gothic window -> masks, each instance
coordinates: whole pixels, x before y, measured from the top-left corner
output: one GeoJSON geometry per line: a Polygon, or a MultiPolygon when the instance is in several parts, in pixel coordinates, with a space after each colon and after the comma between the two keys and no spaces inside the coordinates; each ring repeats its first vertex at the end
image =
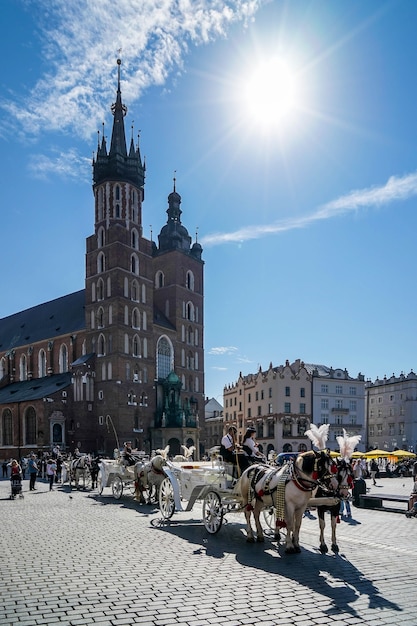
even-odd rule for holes
{"type": "Polygon", "coordinates": [[[46,356],[45,352],[42,348],[39,352],[38,357],[38,364],[39,378],[45,377],[46,375],[46,356]]]}
{"type": "Polygon", "coordinates": [[[67,348],[65,344],[62,344],[60,348],[59,359],[59,373],[63,373],[68,371],[68,353],[67,348]]]}
{"type": "Polygon", "coordinates": [[[12,420],[12,414],[10,409],[4,409],[2,417],[2,446],[11,446],[13,443],[12,420]]]}
{"type": "Polygon", "coordinates": [[[4,357],[0,360],[0,381],[6,374],[6,361],[4,357]]]}
{"type": "Polygon", "coordinates": [[[186,275],[186,286],[188,290],[194,291],[194,286],[195,282],[194,280],[194,276],[193,272],[189,270],[186,275]]]}
{"type": "Polygon", "coordinates": [[[195,313],[194,306],[192,302],[187,302],[186,307],[186,319],[191,320],[189,321],[194,321],[195,317],[195,313]]]}
{"type": "Polygon", "coordinates": [[[31,406],[26,409],[25,415],[24,421],[25,425],[25,445],[32,445],[36,444],[36,413],[34,408],[31,406]]]}
{"type": "Polygon", "coordinates": [[[98,221],[99,221],[103,220],[104,214],[104,189],[100,188],[98,192],[98,221]]]}
{"type": "Polygon", "coordinates": [[[120,200],[120,189],[119,185],[116,185],[115,190],[115,198],[117,201],[120,200]]]}
{"type": "Polygon", "coordinates": [[[146,285],[142,283],[141,292],[142,303],[146,303],[146,285]]]}
{"type": "Polygon", "coordinates": [[[102,279],[100,278],[97,283],[97,299],[99,300],[103,300],[104,298],[104,283],[102,279]]]}
{"type": "Polygon", "coordinates": [[[20,381],[26,381],[27,379],[27,359],[25,354],[22,354],[20,360],[20,381]]]}
{"type": "Polygon", "coordinates": [[[137,308],[134,308],[132,314],[132,327],[136,329],[140,329],[140,314],[137,308]]]}
{"type": "Polygon", "coordinates": [[[102,307],[100,307],[97,314],[97,322],[98,328],[103,328],[104,326],[104,311],[102,307]]]}
{"type": "Polygon", "coordinates": [[[100,227],[99,231],[98,232],[98,247],[101,248],[105,245],[105,231],[103,227],[100,227]]]}
{"type": "Polygon", "coordinates": [[[199,378],[197,377],[196,376],[194,386],[194,390],[196,393],[199,392],[199,378]]]}
{"type": "Polygon", "coordinates": [[[173,348],[171,343],[167,337],[163,336],[158,340],[157,349],[157,375],[158,379],[165,379],[173,369],[174,362],[173,355],[173,348]]]}
{"type": "Polygon", "coordinates": [[[133,356],[137,357],[141,356],[140,345],[140,340],[138,336],[136,335],[134,335],[132,343],[132,352],[133,356]]]}
{"type": "Polygon", "coordinates": [[[147,314],[145,310],[142,315],[142,321],[143,319],[142,326],[144,331],[148,330],[147,329],[147,314]]]}
{"type": "Polygon", "coordinates": [[[100,252],[97,259],[97,273],[103,273],[105,270],[105,256],[103,252],[100,252]]]}
{"type": "Polygon", "coordinates": [[[106,354],[105,343],[105,338],[103,334],[100,334],[98,340],[98,346],[97,344],[98,352],[98,356],[103,356],[106,354]]]}
{"type": "Polygon", "coordinates": [[[158,271],[155,276],[155,288],[159,289],[160,288],[164,287],[164,275],[162,271],[158,271]]]}
{"type": "Polygon", "coordinates": [[[136,230],[134,228],[131,233],[131,247],[134,249],[138,249],[138,234],[136,230]]]}
{"type": "Polygon", "coordinates": [[[137,302],[139,302],[139,291],[138,284],[136,280],[134,280],[132,281],[131,292],[131,300],[137,302]]]}
{"type": "Polygon", "coordinates": [[[136,275],[139,275],[139,262],[137,257],[134,253],[131,257],[131,272],[136,275]]]}

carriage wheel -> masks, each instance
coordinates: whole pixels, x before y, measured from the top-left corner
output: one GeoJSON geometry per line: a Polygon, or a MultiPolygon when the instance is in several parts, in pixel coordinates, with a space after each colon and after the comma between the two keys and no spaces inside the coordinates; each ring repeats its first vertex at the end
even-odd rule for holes
{"type": "Polygon", "coordinates": [[[100,495],[103,493],[104,485],[103,480],[103,476],[101,470],[100,470],[97,477],[97,487],[98,495],[100,495]]]}
{"type": "Polygon", "coordinates": [[[123,491],[123,484],[122,479],[118,476],[116,475],[113,480],[112,485],[112,489],[113,495],[115,499],[120,499],[122,495],[123,491]]]}
{"type": "Polygon", "coordinates": [[[275,532],[276,524],[276,516],[275,509],[272,505],[272,507],[267,508],[262,511],[264,520],[266,524],[269,528],[275,532]]]}
{"type": "Polygon", "coordinates": [[[161,513],[164,519],[169,519],[174,515],[175,509],[174,490],[170,479],[167,477],[162,480],[159,490],[159,505],[161,513]]]}
{"type": "Polygon", "coordinates": [[[210,534],[216,534],[221,528],[223,520],[224,512],[220,497],[215,491],[209,491],[206,495],[203,501],[203,522],[206,529],[210,534]]]}

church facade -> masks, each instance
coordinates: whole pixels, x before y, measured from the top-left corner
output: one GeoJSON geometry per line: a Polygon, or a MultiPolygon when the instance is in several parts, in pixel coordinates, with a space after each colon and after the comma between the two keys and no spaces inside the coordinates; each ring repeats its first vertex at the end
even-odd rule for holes
{"type": "Polygon", "coordinates": [[[86,241],[86,264],[85,289],[0,319],[0,458],[20,457],[31,451],[45,451],[59,444],[63,450],[72,451],[76,446],[84,451],[109,455],[126,440],[147,453],[170,444],[170,454],[182,454],[181,445],[195,446],[199,455],[199,413],[204,420],[204,294],[202,248],[198,241],[193,242],[181,220],[181,196],[176,192],[176,180],[168,197],[167,220],[155,242],[143,237],[142,208],[144,200],[145,168],[138,145],[126,142],[124,119],[127,109],[122,100],[120,84],[120,63],[119,59],[116,101],[112,106],[113,122],[111,142],[108,148],[104,135],[100,138],[93,162],[94,232],[86,241]]]}

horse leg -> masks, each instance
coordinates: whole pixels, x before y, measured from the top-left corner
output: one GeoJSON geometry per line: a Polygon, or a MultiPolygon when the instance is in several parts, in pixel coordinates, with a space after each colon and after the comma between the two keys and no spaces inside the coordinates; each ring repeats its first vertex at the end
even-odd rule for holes
{"type": "Polygon", "coordinates": [[[335,515],[331,514],[331,527],[332,541],[332,545],[331,547],[333,552],[336,554],[339,552],[339,548],[337,544],[336,535],[337,515],[335,515]]]}
{"type": "Polygon", "coordinates": [[[244,511],[247,525],[246,527],[247,537],[246,541],[252,543],[254,543],[254,537],[252,528],[251,523],[252,506],[248,503],[246,506],[244,511]]]}
{"type": "Polygon", "coordinates": [[[255,505],[253,513],[256,527],[257,539],[258,542],[264,542],[264,536],[262,527],[260,521],[260,512],[261,514],[262,506],[261,504],[258,500],[255,505]]]}
{"type": "Polygon", "coordinates": [[[319,546],[320,552],[324,554],[328,552],[328,548],[325,542],[324,536],[325,522],[324,515],[324,511],[320,514],[319,512],[319,516],[320,538],[320,548],[319,546]]]}
{"type": "Polygon", "coordinates": [[[285,544],[285,554],[292,554],[297,551],[295,547],[294,541],[295,533],[295,512],[294,507],[292,503],[286,502],[285,519],[287,528],[287,532],[285,544]]]}
{"type": "Polygon", "coordinates": [[[303,508],[297,508],[294,513],[293,530],[293,534],[292,541],[295,554],[296,553],[300,553],[301,551],[299,544],[299,537],[302,520],[304,513],[305,507],[303,508]]]}

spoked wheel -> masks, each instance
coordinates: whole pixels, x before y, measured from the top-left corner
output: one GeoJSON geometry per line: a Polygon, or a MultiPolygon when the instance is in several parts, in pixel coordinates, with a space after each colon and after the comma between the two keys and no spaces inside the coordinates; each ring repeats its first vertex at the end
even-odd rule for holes
{"type": "Polygon", "coordinates": [[[102,472],[100,470],[97,476],[97,487],[98,495],[101,495],[103,492],[104,487],[103,476],[102,472]]]}
{"type": "Polygon", "coordinates": [[[174,491],[173,486],[170,479],[167,477],[162,480],[159,490],[159,505],[161,513],[164,519],[170,519],[173,515],[175,511],[175,506],[174,491]]]}
{"type": "Polygon", "coordinates": [[[263,517],[266,524],[271,530],[275,531],[276,525],[276,516],[275,509],[272,505],[272,507],[264,509],[263,512],[263,517]]]}
{"type": "Polygon", "coordinates": [[[118,476],[116,475],[113,480],[112,485],[112,489],[113,495],[115,499],[120,499],[122,495],[123,491],[123,484],[122,479],[118,476]]]}
{"type": "Polygon", "coordinates": [[[206,529],[210,534],[216,534],[220,529],[222,525],[224,513],[220,497],[215,491],[209,491],[204,498],[203,503],[203,522],[206,529]]]}

